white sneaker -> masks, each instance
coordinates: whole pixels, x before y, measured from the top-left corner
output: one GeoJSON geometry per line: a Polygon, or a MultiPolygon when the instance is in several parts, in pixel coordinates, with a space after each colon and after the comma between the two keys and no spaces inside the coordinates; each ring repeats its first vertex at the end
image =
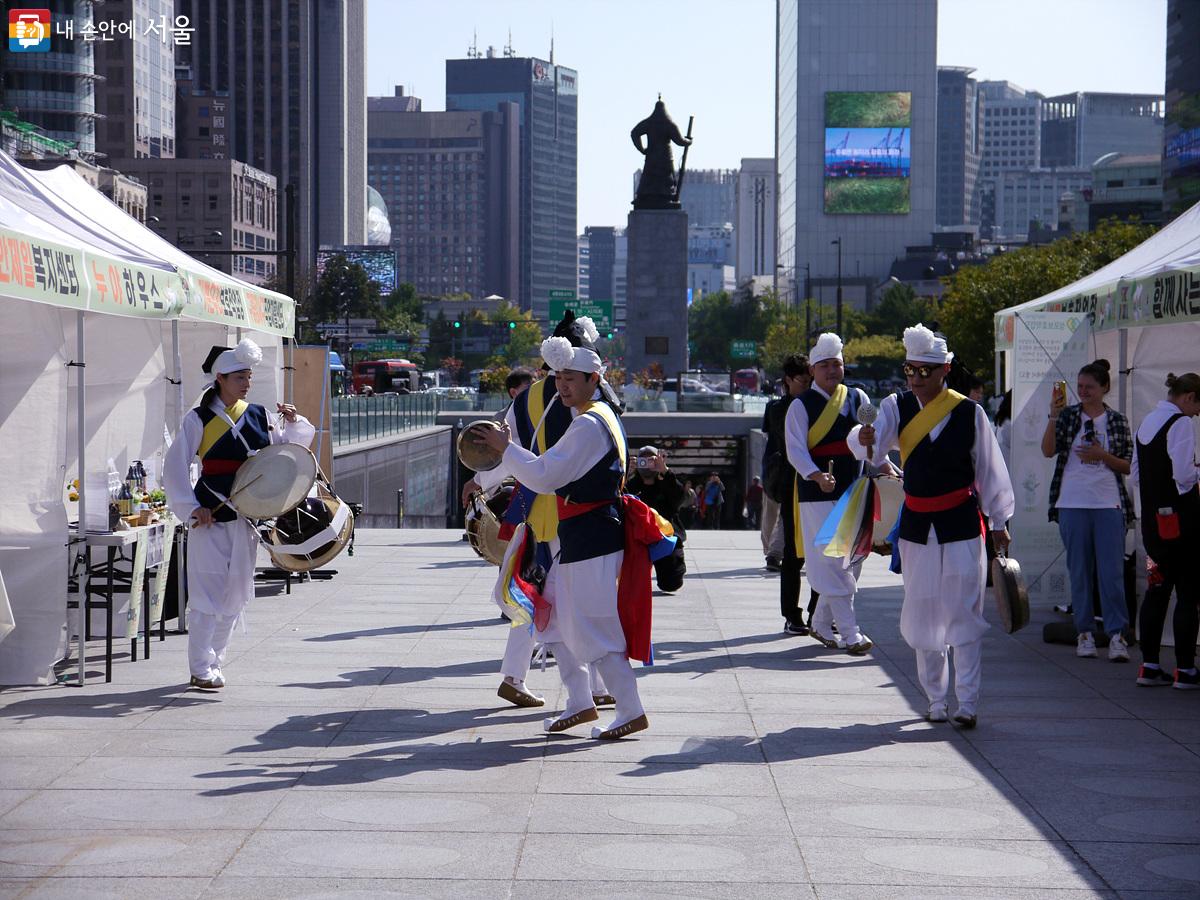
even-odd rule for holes
{"type": "Polygon", "coordinates": [[[1077,639],[1077,657],[1084,658],[1097,658],[1097,651],[1092,633],[1081,633],[1077,639]]]}
{"type": "Polygon", "coordinates": [[[1129,661],[1129,655],[1127,646],[1123,637],[1119,632],[1111,636],[1108,650],[1108,654],[1110,661],[1117,662],[1125,662],[1129,661]]]}
{"type": "Polygon", "coordinates": [[[219,668],[213,668],[209,679],[216,687],[224,687],[226,683],[223,674],[219,668]]]}

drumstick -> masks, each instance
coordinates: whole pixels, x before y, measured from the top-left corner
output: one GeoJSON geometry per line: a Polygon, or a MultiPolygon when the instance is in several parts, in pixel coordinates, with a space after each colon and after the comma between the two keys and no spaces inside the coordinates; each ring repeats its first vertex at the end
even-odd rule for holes
{"type": "MultiPolygon", "coordinates": [[[[254,483],[265,475],[265,472],[247,481],[239,490],[244,490],[249,486],[254,483]]],[[[213,508],[212,512],[214,514],[227,505],[233,497],[230,497],[220,502],[217,507],[213,508]]]]}

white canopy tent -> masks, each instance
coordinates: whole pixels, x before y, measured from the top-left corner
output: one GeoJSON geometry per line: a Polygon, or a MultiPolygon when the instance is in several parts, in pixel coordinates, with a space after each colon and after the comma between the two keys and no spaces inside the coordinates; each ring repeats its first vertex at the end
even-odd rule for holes
{"type": "MultiPolygon", "coordinates": [[[[1034,312],[1084,313],[1090,320],[1091,358],[1106,358],[1113,366],[1115,376],[1108,403],[1128,416],[1133,430],[1166,394],[1166,374],[1200,371],[1200,204],[1195,205],[1156,234],[1106,266],[1069,285],[1024,304],[1002,310],[994,316],[998,385],[1002,362],[1008,388],[1012,386],[1012,354],[1022,315],[1034,312]]],[[[1058,371],[1074,400],[1077,371],[1058,371]]],[[[1026,470],[1037,461],[1013,458],[1012,471],[1026,470]]],[[[1140,548],[1140,533],[1136,528],[1130,539],[1140,548]]],[[[1171,643],[1169,619],[1164,642],[1171,643]]],[[[1144,570],[1139,566],[1139,581],[1144,580],[1144,570]]]]}
{"type": "MultiPolygon", "coordinates": [[[[187,256],[126,215],[66,166],[47,172],[28,171],[0,151],[0,330],[0,451],[10,477],[9,490],[0,493],[0,564],[17,628],[0,644],[0,684],[45,683],[64,648],[70,510],[64,502],[65,481],[107,468],[110,458],[121,473],[133,458],[161,462],[165,432],[171,434],[201,387],[200,363],[212,344],[229,344],[248,334],[261,343],[275,377],[256,381],[253,400],[269,403],[282,397],[282,339],[294,333],[294,303],[290,298],[238,281],[187,256]]],[[[80,492],[78,519],[86,516],[86,493],[80,492]]]]}
{"type": "MultiPolygon", "coordinates": [[[[1012,349],[1017,317],[1026,312],[1082,312],[1089,315],[1096,356],[1109,359],[1119,373],[1111,405],[1126,413],[1135,424],[1165,395],[1164,380],[1167,373],[1200,370],[1200,207],[1199,203],[1150,238],[1106,266],[1069,285],[1021,305],[1002,310],[995,317],[995,346],[998,357],[1012,349]]],[[[1074,390],[1074,372],[1066,374],[1070,390],[1074,390]]]]}

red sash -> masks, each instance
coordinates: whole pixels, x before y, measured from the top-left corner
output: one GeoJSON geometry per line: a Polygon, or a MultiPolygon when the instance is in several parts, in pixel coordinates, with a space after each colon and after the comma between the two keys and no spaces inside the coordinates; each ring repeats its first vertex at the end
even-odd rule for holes
{"type": "Polygon", "coordinates": [[[245,461],[241,460],[215,459],[203,459],[201,462],[201,470],[203,475],[212,476],[233,474],[237,472],[245,461]]]}
{"type": "Polygon", "coordinates": [[[591,511],[595,509],[620,503],[618,498],[587,502],[572,502],[562,497],[556,497],[558,513],[560,521],[578,516],[591,511]]]}
{"type": "Polygon", "coordinates": [[[842,440],[825,443],[812,448],[810,451],[810,456],[851,456],[852,453],[846,441],[842,440]]]}
{"type": "Polygon", "coordinates": [[[905,505],[916,513],[934,513],[947,511],[955,508],[966,502],[974,493],[974,488],[969,486],[944,494],[931,497],[917,497],[910,494],[905,494],[905,505]]]}

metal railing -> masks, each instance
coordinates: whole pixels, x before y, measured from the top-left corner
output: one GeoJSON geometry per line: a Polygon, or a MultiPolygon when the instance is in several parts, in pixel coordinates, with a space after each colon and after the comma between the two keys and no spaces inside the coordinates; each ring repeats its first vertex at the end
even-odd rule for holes
{"type": "Polygon", "coordinates": [[[439,407],[439,397],[434,394],[381,394],[370,396],[338,396],[332,398],[331,413],[331,427],[334,446],[369,440],[436,425],[436,420],[439,407]]]}

